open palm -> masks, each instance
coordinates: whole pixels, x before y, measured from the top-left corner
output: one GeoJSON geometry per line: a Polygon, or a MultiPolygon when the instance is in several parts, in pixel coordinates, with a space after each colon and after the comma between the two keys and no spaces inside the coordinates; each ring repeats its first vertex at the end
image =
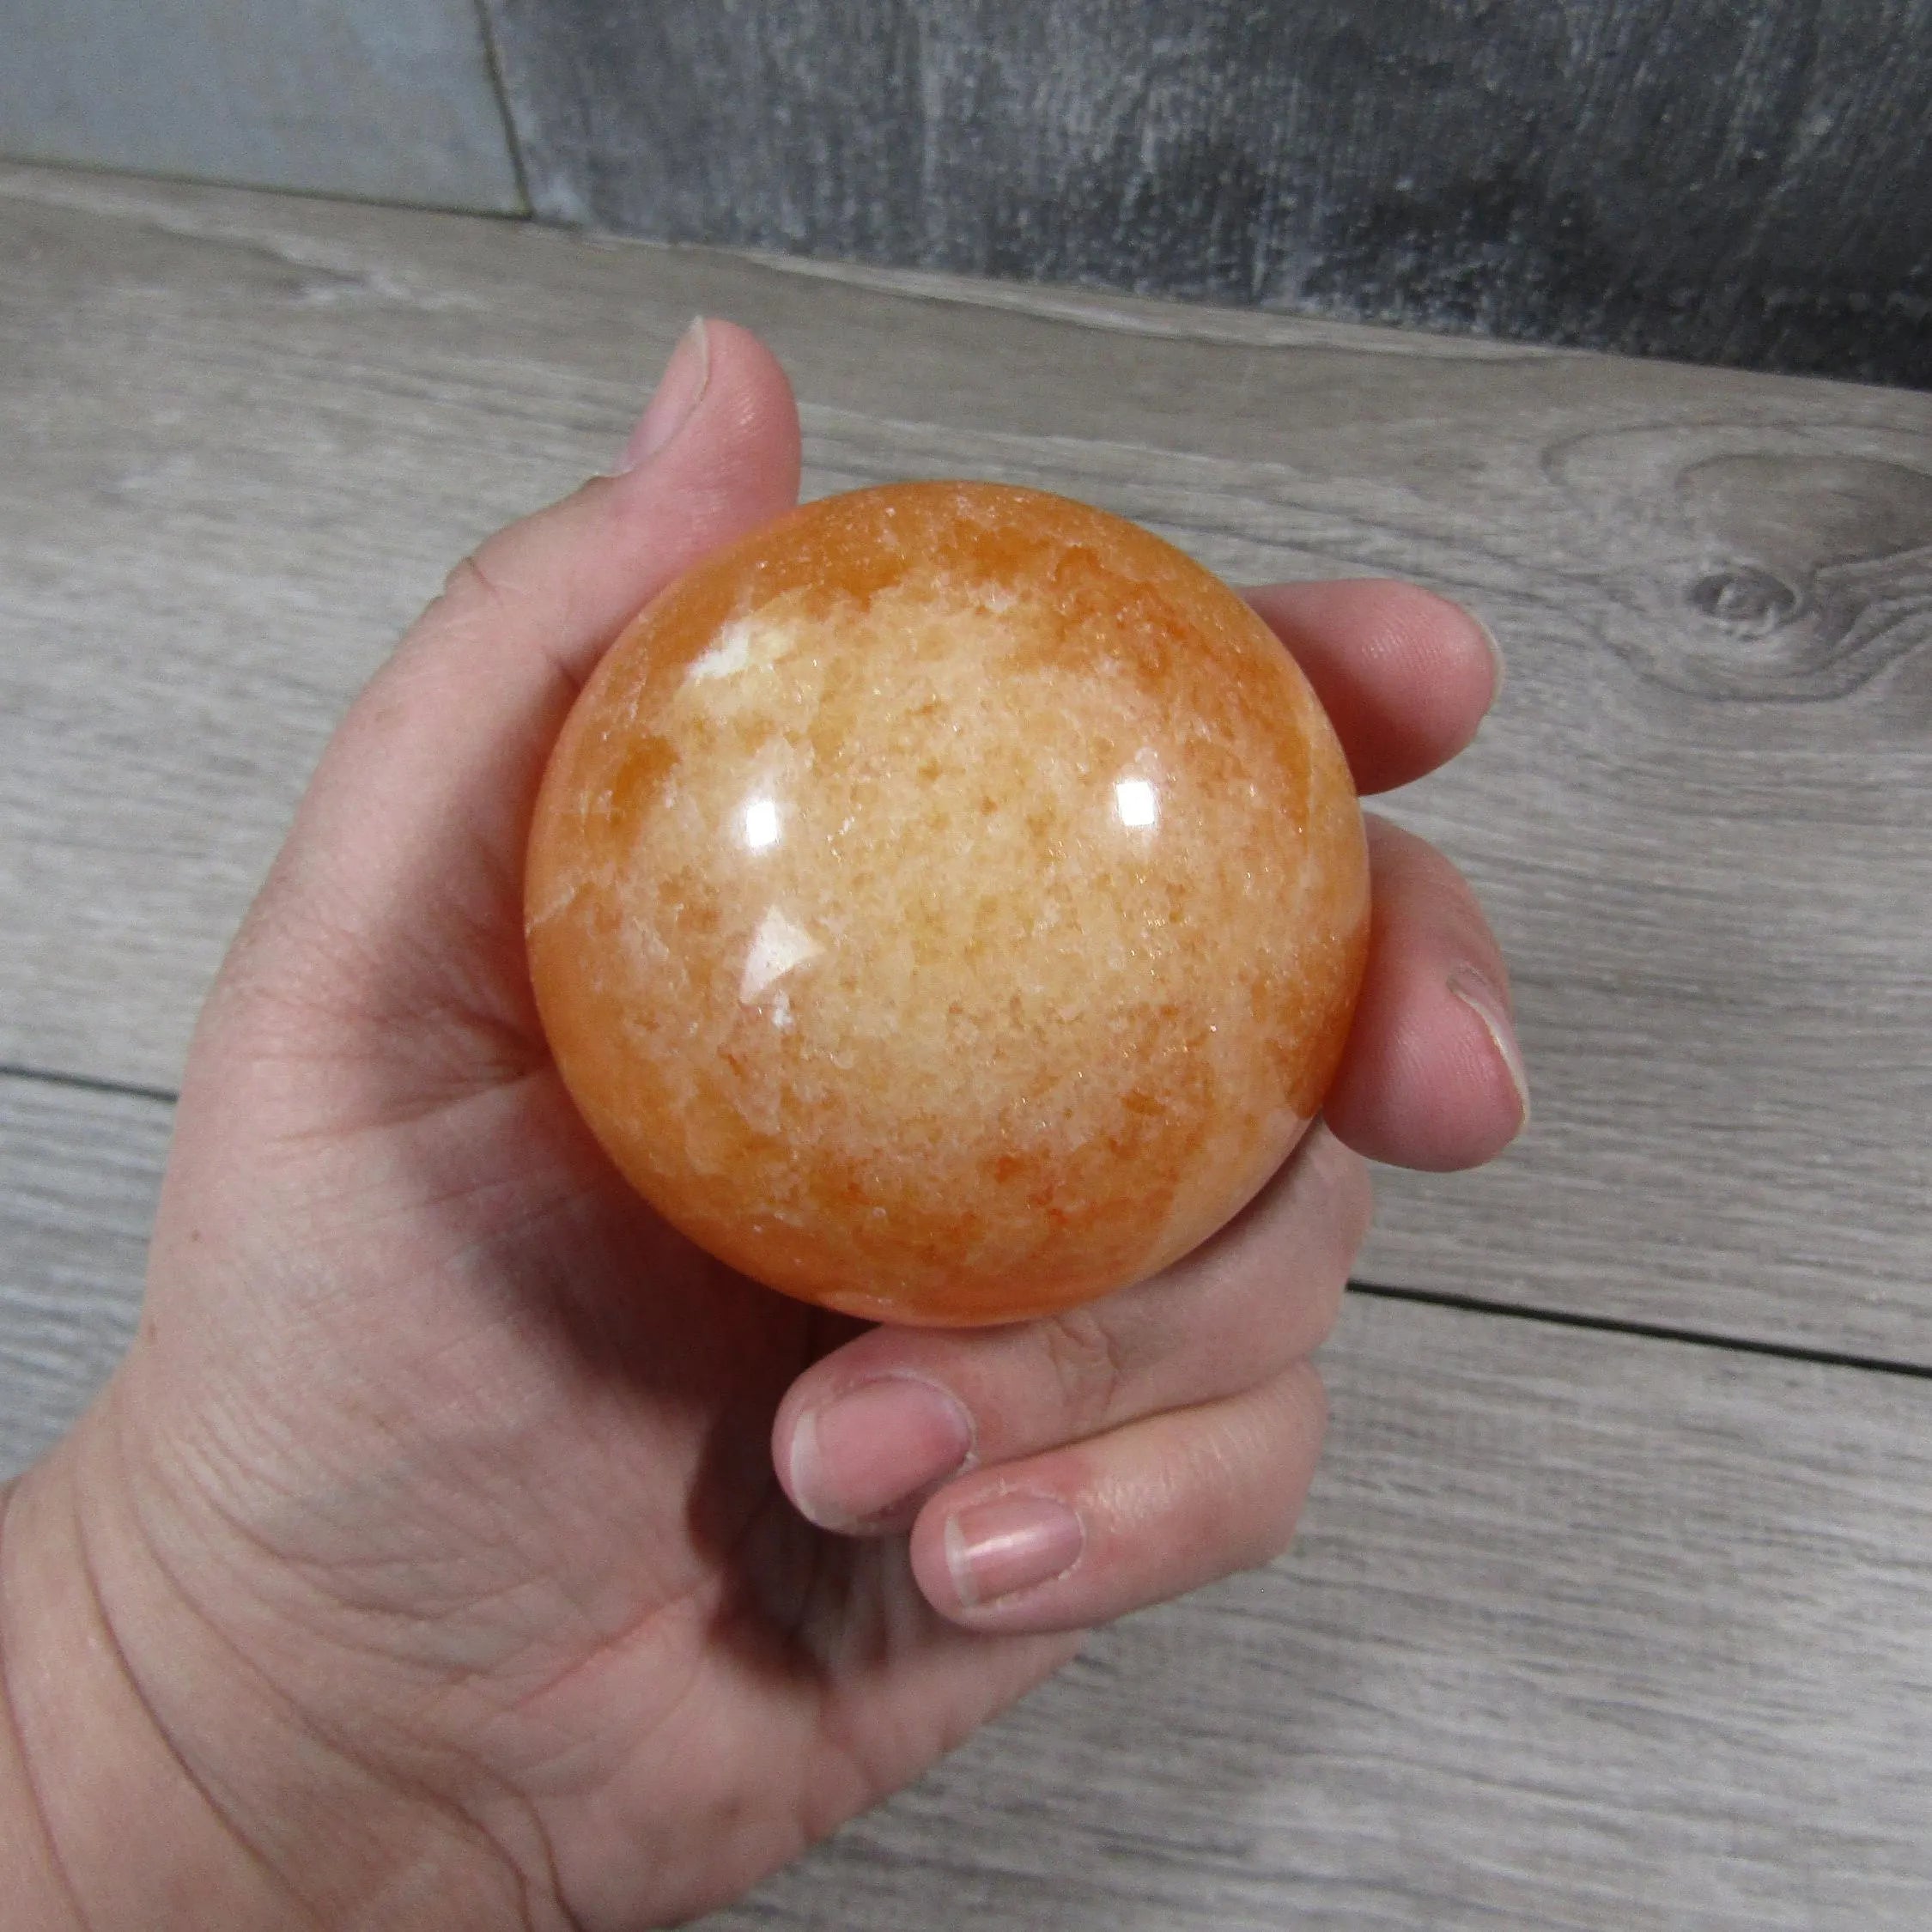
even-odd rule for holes
{"type": "MultiPolygon", "coordinates": [[[[715,323],[686,338],[622,471],[490,540],[453,579],[343,725],[209,1003],[192,1051],[137,1346],[62,1458],[95,1557],[100,1595],[158,1726],[214,1810],[292,1906],[331,1924],[532,1923],[614,1929],[678,1919],[720,1903],[920,1770],[1072,1654],[1083,1629],[1283,1549],[1319,1448],[1322,1398],[1308,1358],[1327,1334],[1368,1211],[1363,1154],[1437,1167],[1486,1159],[1520,1125],[1522,1104],[1500,959],[1467,889],[1420,841],[1376,828],[1375,945],[1358,1024],[1327,1121],[1233,1226],[1161,1279],[1053,1321],[976,1332],[869,1329],[774,1296],[691,1248],[621,1182],[578,1119],[546,1054],[523,967],[522,846],[544,759],[585,673],[636,608],[697,557],[789,507],[798,487],[798,419],[782,373],[750,335],[715,323]],[[315,1816],[360,1807],[352,1849],[318,1860],[315,1816]]],[[[1364,788],[1406,781],[1460,749],[1492,699],[1494,671],[1479,629],[1451,605],[1397,585],[1352,583],[1255,593],[1327,702],[1364,788]]]]}

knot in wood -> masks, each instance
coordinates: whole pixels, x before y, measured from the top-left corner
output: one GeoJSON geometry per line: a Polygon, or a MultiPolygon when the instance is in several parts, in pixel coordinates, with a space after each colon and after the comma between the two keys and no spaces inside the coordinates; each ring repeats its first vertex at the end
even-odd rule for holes
{"type": "Polygon", "coordinates": [[[1742,636],[1760,637],[1784,624],[1800,611],[1804,600],[1799,591],[1769,571],[1753,564],[1724,568],[1701,577],[1691,586],[1686,598],[1694,610],[1742,636]]]}

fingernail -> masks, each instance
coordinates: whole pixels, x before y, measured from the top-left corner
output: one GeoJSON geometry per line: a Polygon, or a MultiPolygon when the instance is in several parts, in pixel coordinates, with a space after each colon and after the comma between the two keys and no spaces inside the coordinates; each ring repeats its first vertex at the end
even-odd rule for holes
{"type": "Polygon", "coordinates": [[[861,1385],[802,1417],[793,1431],[790,1457],[790,1489],[800,1512],[823,1528],[847,1531],[862,1526],[963,1467],[972,1455],[975,1434],[970,1415],[953,1395],[936,1385],[902,1376],[888,1376],[861,1385]]]}
{"type": "Polygon", "coordinates": [[[1483,620],[1470,614],[1491,656],[1492,665],[1492,689],[1491,704],[1492,708],[1502,694],[1506,680],[1506,664],[1499,644],[1493,632],[1483,620]]]}
{"type": "Polygon", "coordinates": [[[946,1522],[942,1539],[952,1583],[963,1608],[975,1608],[1055,1578],[1070,1571],[1083,1552],[1086,1534],[1078,1516],[1060,1501],[1038,1497],[1007,1496],[963,1510],[946,1522]]]}
{"type": "Polygon", "coordinates": [[[692,321],[675,347],[656,390],[631,435],[617,466],[617,473],[628,472],[656,455],[669,444],[692,414],[704,394],[709,374],[708,339],[705,319],[701,316],[692,321]]]}
{"type": "Polygon", "coordinates": [[[1459,966],[1451,970],[1448,981],[1449,990],[1481,1020],[1495,1047],[1517,1095],[1520,1108],[1519,1133],[1528,1125],[1530,1115],[1530,1102],[1527,1071],[1511,1020],[1499,995],[1485,979],[1468,966],[1459,966]]]}

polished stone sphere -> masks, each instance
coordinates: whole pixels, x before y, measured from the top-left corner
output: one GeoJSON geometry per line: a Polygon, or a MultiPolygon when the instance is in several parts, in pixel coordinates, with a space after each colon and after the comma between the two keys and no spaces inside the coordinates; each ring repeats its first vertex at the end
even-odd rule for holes
{"type": "Polygon", "coordinates": [[[534,990],[559,1070],[584,1118],[619,1170],[677,1227],[734,1267],[793,1296],[877,1320],[958,1325],[1025,1318],[1098,1296],[1163,1267],[1224,1224],[1275,1170],[1316,1112],[1341,1052],[1366,953],[1370,895],[1362,820],[1342,752],[1309,685],[1274,635],[1232,591],[1167,543],[1119,518],[1045,493],[984,483],[912,483],[859,491],[804,507],[702,563],[646,608],[602,661],[569,715],[543,784],[529,849],[526,919],[534,990]]]}

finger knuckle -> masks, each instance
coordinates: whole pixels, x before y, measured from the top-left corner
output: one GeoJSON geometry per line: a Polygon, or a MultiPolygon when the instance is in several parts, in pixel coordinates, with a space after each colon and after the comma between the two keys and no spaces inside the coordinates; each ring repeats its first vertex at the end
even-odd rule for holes
{"type": "Polygon", "coordinates": [[[1310,1173],[1321,1194],[1346,1273],[1365,1241],[1371,1224],[1374,1203],[1373,1182],[1368,1161],[1326,1128],[1318,1129],[1310,1149],[1310,1173]]]}
{"type": "Polygon", "coordinates": [[[1261,1569],[1284,1558],[1292,1546],[1300,1516],[1300,1498],[1298,1495],[1287,1501],[1277,1500],[1261,1517],[1242,1554],[1242,1569],[1261,1569]]]}
{"type": "Polygon", "coordinates": [[[1338,1319],[1346,1284],[1346,1270],[1323,1259],[1321,1242],[1299,1244],[1283,1243],[1267,1257],[1267,1266],[1255,1271],[1238,1309],[1223,1326],[1224,1358],[1245,1365],[1239,1386],[1255,1386],[1313,1352],[1327,1340],[1338,1319]]]}
{"type": "Polygon", "coordinates": [[[1280,1410],[1268,1452],[1258,1457],[1247,1542],[1249,1568],[1277,1560],[1289,1549],[1299,1528],[1326,1423],[1326,1397],[1319,1377],[1311,1369],[1299,1368],[1285,1377],[1279,1392],[1280,1410]]]}
{"type": "Polygon", "coordinates": [[[1185,1333],[1196,1352],[1211,1348],[1221,1391],[1256,1386],[1324,1344],[1340,1315],[1352,1260],[1366,1225],[1370,1203],[1367,1164],[1319,1124],[1303,1143],[1263,1218],[1240,1230],[1191,1276],[1197,1296],[1185,1320],[1185,1333]]]}
{"type": "Polygon", "coordinates": [[[1312,1363],[1303,1362],[1297,1364],[1288,1377],[1289,1400],[1297,1427],[1297,1452],[1310,1470],[1317,1458],[1328,1426],[1330,1410],[1327,1386],[1320,1371],[1312,1363]]]}
{"type": "Polygon", "coordinates": [[[1253,1487],[1228,1540],[1226,1563],[1232,1571],[1262,1568],[1279,1558],[1291,1546],[1299,1522],[1304,1490],[1297,1471],[1283,1460],[1272,1460],[1253,1477],[1253,1487]]]}
{"type": "Polygon", "coordinates": [[[1115,1413],[1129,1372],[1125,1348],[1115,1327],[1091,1305],[1061,1310],[1043,1324],[1043,1343],[1066,1408],[1076,1427],[1091,1428],[1115,1413]]]}
{"type": "Polygon", "coordinates": [[[494,617],[501,613],[507,598],[493,564],[492,548],[495,539],[489,539],[476,551],[464,557],[448,572],[428,614],[440,621],[460,624],[494,617]]]}
{"type": "Polygon", "coordinates": [[[1347,1271],[1340,1267],[1330,1271],[1312,1292],[1304,1291],[1299,1321],[1293,1336],[1293,1359],[1304,1358],[1328,1343],[1339,1321],[1343,1309],[1347,1288],[1347,1271]]]}

